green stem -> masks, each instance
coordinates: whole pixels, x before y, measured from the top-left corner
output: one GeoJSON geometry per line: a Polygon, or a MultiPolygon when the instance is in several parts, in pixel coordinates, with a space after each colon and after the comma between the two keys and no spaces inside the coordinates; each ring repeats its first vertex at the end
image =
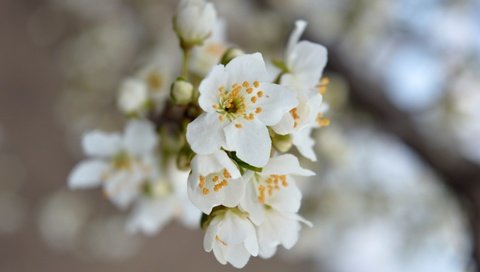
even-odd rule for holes
{"type": "Polygon", "coordinates": [[[188,80],[189,78],[189,66],[190,50],[191,52],[190,48],[183,48],[183,60],[182,71],[182,75],[185,80],[188,80]]]}

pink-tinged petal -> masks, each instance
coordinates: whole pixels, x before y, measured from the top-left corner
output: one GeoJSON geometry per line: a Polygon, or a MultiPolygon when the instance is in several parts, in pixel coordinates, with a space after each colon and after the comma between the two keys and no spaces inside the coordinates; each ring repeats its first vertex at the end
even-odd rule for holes
{"type": "Polygon", "coordinates": [[[228,126],[226,126],[224,130],[227,144],[227,149],[231,151],[236,151],[236,156],[243,161],[253,166],[262,167],[266,165],[270,156],[271,148],[271,139],[268,130],[265,125],[256,119],[249,121],[242,119],[236,119],[240,121],[234,121],[228,126]],[[240,124],[240,127],[235,125],[240,124]]]}
{"type": "Polygon", "coordinates": [[[97,130],[95,130],[84,135],[82,139],[82,147],[86,155],[89,156],[104,158],[108,158],[113,156],[122,149],[122,139],[120,134],[116,133],[107,133],[97,130]]]}
{"type": "Polygon", "coordinates": [[[280,121],[285,114],[298,105],[298,102],[295,94],[292,90],[277,84],[269,83],[261,83],[259,89],[263,91],[263,94],[261,98],[259,98],[255,104],[250,104],[249,106],[253,111],[253,108],[261,108],[261,112],[257,114],[258,119],[264,124],[268,126],[273,126],[280,122],[280,121]]]}
{"type": "Polygon", "coordinates": [[[266,69],[266,65],[261,54],[259,53],[255,53],[253,54],[247,54],[239,56],[230,61],[226,66],[225,69],[228,74],[227,89],[232,85],[236,83],[241,84],[245,81],[252,83],[255,81],[263,82],[268,78],[268,74],[266,69]]]}
{"type": "Polygon", "coordinates": [[[125,148],[129,153],[136,155],[142,155],[147,154],[152,152],[157,144],[158,140],[154,125],[150,121],[130,120],[125,129],[125,134],[123,139],[125,148]]]}
{"type": "Polygon", "coordinates": [[[225,67],[222,65],[216,65],[210,72],[207,76],[201,83],[199,87],[200,96],[199,97],[199,104],[202,109],[207,112],[214,112],[215,110],[212,106],[219,103],[219,95],[218,91],[222,86],[226,88],[227,73],[225,71],[225,67]]]}
{"type": "Polygon", "coordinates": [[[108,164],[101,160],[85,160],[76,165],[72,171],[68,179],[68,184],[69,188],[74,189],[80,189],[91,188],[96,187],[100,185],[102,181],[102,176],[108,168],[108,164]]]}
{"type": "Polygon", "coordinates": [[[186,134],[187,140],[190,145],[192,149],[195,153],[204,155],[211,154],[220,149],[225,143],[225,137],[223,129],[228,123],[220,121],[216,113],[203,113],[188,125],[186,134]]]}
{"type": "Polygon", "coordinates": [[[271,158],[267,165],[263,169],[260,175],[289,175],[310,176],[314,175],[316,174],[312,171],[301,167],[298,160],[294,155],[290,154],[285,154],[271,158]]]}

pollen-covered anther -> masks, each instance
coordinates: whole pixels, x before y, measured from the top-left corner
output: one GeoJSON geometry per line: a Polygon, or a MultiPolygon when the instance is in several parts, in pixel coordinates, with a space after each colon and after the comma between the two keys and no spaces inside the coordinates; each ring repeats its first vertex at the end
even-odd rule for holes
{"type": "Polygon", "coordinates": [[[263,95],[263,91],[258,91],[257,94],[257,95],[260,99],[263,95]]]}
{"type": "Polygon", "coordinates": [[[248,88],[250,85],[248,81],[244,81],[242,84],[242,85],[244,88],[248,88]]]}
{"type": "Polygon", "coordinates": [[[255,82],[253,84],[255,88],[258,88],[260,85],[261,84],[257,81],[253,81],[255,82]]]}
{"type": "Polygon", "coordinates": [[[319,114],[316,119],[317,124],[321,127],[325,127],[330,125],[330,121],[329,119],[322,116],[322,114],[319,114]]]}
{"type": "Polygon", "coordinates": [[[224,169],[223,173],[224,177],[228,179],[229,178],[231,178],[231,175],[227,169],[224,169]]]}
{"type": "Polygon", "coordinates": [[[293,108],[295,109],[290,110],[290,114],[291,114],[294,120],[294,127],[295,129],[298,125],[300,118],[300,117],[297,111],[297,108],[293,108]]]}
{"type": "Polygon", "coordinates": [[[322,94],[322,95],[326,93],[329,82],[330,82],[328,78],[327,77],[323,77],[318,85],[316,86],[320,94],[322,94]]]}
{"type": "Polygon", "coordinates": [[[257,99],[257,97],[256,96],[252,96],[251,98],[251,102],[254,103],[256,103],[257,99]]]}
{"type": "Polygon", "coordinates": [[[198,183],[199,188],[204,188],[206,183],[206,178],[204,176],[200,176],[199,179],[199,185],[198,183]]]}
{"type": "Polygon", "coordinates": [[[253,88],[248,88],[247,87],[246,92],[249,94],[253,93],[253,88]]]}
{"type": "Polygon", "coordinates": [[[209,189],[207,188],[203,188],[202,191],[203,195],[208,195],[209,193],[209,189]]]}
{"type": "Polygon", "coordinates": [[[234,127],[238,128],[242,128],[242,124],[238,123],[234,125],[236,126],[234,127]]]}
{"type": "Polygon", "coordinates": [[[257,107],[255,110],[255,114],[256,113],[258,114],[262,112],[262,108],[261,107],[257,107]]]}

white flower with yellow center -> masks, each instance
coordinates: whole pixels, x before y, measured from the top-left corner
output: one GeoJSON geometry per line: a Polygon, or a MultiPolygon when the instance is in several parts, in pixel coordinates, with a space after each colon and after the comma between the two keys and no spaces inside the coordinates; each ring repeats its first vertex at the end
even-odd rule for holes
{"type": "Polygon", "coordinates": [[[213,207],[221,205],[228,207],[234,207],[238,205],[245,191],[245,182],[241,177],[240,171],[227,155],[224,151],[218,151],[210,155],[197,155],[193,158],[191,163],[192,171],[188,179],[188,195],[193,204],[200,209],[203,213],[210,214],[213,207]]]}
{"type": "Polygon", "coordinates": [[[99,131],[94,131],[87,134],[83,137],[82,144],[84,153],[91,158],[85,160],[76,165],[72,171],[68,179],[69,188],[76,189],[90,188],[102,186],[105,194],[114,204],[121,208],[127,207],[138,195],[141,189],[141,185],[145,178],[150,176],[157,162],[153,157],[153,153],[158,141],[153,125],[146,121],[131,120],[127,125],[123,135],[116,133],[107,133],[99,131]]]}
{"type": "Polygon", "coordinates": [[[236,152],[237,157],[248,164],[258,167],[263,167],[269,160],[271,148],[271,141],[267,126],[272,126],[278,123],[284,115],[297,105],[297,100],[294,93],[287,88],[276,84],[266,82],[268,76],[263,58],[260,53],[241,55],[235,58],[225,66],[221,65],[215,66],[209,74],[201,83],[199,89],[200,93],[199,105],[205,112],[188,125],[187,132],[187,139],[193,151],[202,155],[211,154],[223,147],[227,150],[236,152]]]}
{"type": "Polygon", "coordinates": [[[144,183],[141,197],[138,198],[136,202],[127,224],[127,229],[133,233],[141,232],[148,235],[152,235],[158,233],[168,223],[173,219],[179,219],[185,226],[192,227],[198,226],[200,219],[201,213],[189,200],[187,194],[186,184],[189,172],[178,170],[174,164],[170,163],[166,170],[166,173],[156,171],[155,175],[151,179],[144,183]]]}
{"type": "Polygon", "coordinates": [[[271,208],[265,208],[265,219],[262,224],[256,227],[259,246],[259,255],[263,258],[271,258],[275,253],[278,245],[281,245],[287,249],[290,249],[297,243],[301,227],[300,222],[301,222],[311,227],[311,223],[294,213],[284,213],[271,208]]]}
{"type": "Polygon", "coordinates": [[[271,158],[267,165],[263,168],[261,172],[247,172],[243,178],[248,180],[244,196],[240,204],[241,209],[249,213],[250,219],[257,225],[262,224],[265,219],[265,205],[280,212],[291,213],[296,213],[300,207],[302,194],[291,175],[304,176],[311,176],[315,173],[301,167],[296,157],[290,154],[286,154],[271,158]]]}
{"type": "Polygon", "coordinates": [[[258,245],[255,228],[246,215],[237,210],[228,209],[215,216],[209,224],[204,237],[204,250],[211,253],[212,249],[217,260],[222,264],[230,263],[237,268],[241,268],[245,266],[251,256],[257,256],[259,250],[258,245]]]}
{"type": "Polygon", "coordinates": [[[212,3],[208,3],[203,0],[181,0],[178,6],[177,11],[174,17],[174,28],[183,43],[190,44],[198,44],[203,42],[212,32],[217,16],[216,11],[212,3]]]}
{"type": "Polygon", "coordinates": [[[323,71],[327,61],[327,49],[321,45],[307,41],[299,41],[300,37],[303,33],[306,27],[306,21],[298,20],[295,25],[295,28],[291,35],[287,46],[285,60],[286,71],[281,78],[281,84],[287,86],[295,91],[299,104],[287,114],[284,115],[282,119],[277,125],[273,127],[274,131],[280,134],[293,134],[294,144],[298,149],[302,155],[312,160],[317,160],[313,149],[313,140],[310,139],[311,128],[324,126],[328,120],[323,118],[323,114],[328,110],[328,105],[324,102],[322,95],[326,88],[327,80],[320,81],[323,71]]]}

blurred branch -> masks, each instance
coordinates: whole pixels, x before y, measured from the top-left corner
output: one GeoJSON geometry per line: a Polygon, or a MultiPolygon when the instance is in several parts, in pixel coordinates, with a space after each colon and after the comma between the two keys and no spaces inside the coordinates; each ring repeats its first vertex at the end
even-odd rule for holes
{"type": "Polygon", "coordinates": [[[409,114],[400,110],[393,105],[384,94],[386,93],[379,84],[364,76],[361,71],[348,64],[341,58],[342,54],[333,47],[329,49],[329,56],[328,69],[342,75],[348,83],[350,88],[350,98],[352,105],[374,116],[381,126],[383,128],[396,135],[415,151],[427,163],[440,175],[441,179],[447,187],[451,189],[463,205],[468,214],[472,230],[472,234],[474,239],[473,257],[477,267],[480,262],[480,182],[480,166],[470,161],[442,149],[434,144],[427,136],[423,135],[413,121],[409,114]]]}

